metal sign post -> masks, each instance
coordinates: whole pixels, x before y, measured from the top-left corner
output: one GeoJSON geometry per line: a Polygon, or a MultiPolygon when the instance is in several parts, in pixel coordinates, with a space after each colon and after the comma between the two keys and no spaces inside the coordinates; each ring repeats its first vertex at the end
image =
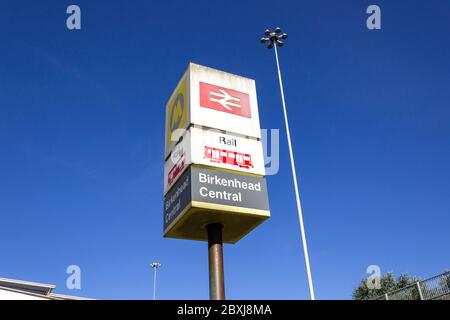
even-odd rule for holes
{"type": "Polygon", "coordinates": [[[163,231],[164,237],[208,242],[209,276],[210,300],[225,300],[223,253],[223,243],[234,244],[270,217],[260,125],[255,80],[195,64],[190,63],[170,97],[166,107],[166,141],[165,145],[163,231]]]}
{"type": "Polygon", "coordinates": [[[207,226],[208,238],[208,245],[209,267],[209,280],[210,296],[210,300],[225,300],[224,274],[223,249],[222,236],[222,232],[223,226],[220,224],[211,224],[207,226]]]}

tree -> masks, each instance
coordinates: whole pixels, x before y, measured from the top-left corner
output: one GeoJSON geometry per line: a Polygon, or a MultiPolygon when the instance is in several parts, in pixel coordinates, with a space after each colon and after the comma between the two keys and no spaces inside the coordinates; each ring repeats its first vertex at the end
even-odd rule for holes
{"type": "MultiPolygon", "coordinates": [[[[421,279],[412,277],[405,273],[400,275],[397,279],[395,279],[393,273],[390,272],[386,274],[381,276],[378,287],[372,289],[367,286],[367,278],[363,279],[360,283],[358,287],[353,290],[352,296],[354,300],[368,300],[376,298],[393,291],[404,288],[415,283],[421,279]]],[[[418,293],[413,292],[413,299],[418,299],[418,293]]]]}

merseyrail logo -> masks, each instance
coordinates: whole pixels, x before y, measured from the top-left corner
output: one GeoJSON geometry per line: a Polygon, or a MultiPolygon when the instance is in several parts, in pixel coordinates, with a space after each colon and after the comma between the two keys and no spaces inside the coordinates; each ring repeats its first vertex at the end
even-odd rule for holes
{"type": "Polygon", "coordinates": [[[167,120],[166,118],[167,138],[166,143],[167,147],[171,145],[172,140],[171,138],[172,134],[176,129],[183,128],[186,123],[187,119],[187,82],[186,77],[180,85],[172,97],[168,104],[167,109],[167,120]]]}

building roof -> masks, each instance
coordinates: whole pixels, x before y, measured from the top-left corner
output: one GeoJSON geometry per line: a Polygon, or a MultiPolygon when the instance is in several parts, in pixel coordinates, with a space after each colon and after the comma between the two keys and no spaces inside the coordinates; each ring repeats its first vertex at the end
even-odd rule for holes
{"type": "Polygon", "coordinates": [[[52,293],[52,290],[56,288],[55,285],[33,282],[25,281],[21,280],[4,278],[0,278],[0,290],[4,290],[30,296],[35,297],[52,300],[90,300],[92,299],[82,297],[65,295],[52,293]]]}

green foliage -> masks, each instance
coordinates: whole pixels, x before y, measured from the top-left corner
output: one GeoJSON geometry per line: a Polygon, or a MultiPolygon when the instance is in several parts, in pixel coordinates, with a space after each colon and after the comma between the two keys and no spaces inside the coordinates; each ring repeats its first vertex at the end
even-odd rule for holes
{"type": "Polygon", "coordinates": [[[401,289],[415,283],[421,280],[415,277],[410,277],[407,273],[402,274],[395,280],[393,273],[388,273],[381,276],[379,288],[370,289],[367,285],[367,278],[363,279],[360,283],[358,287],[354,289],[352,296],[354,300],[368,300],[376,298],[385,294],[396,290],[401,289]]]}

